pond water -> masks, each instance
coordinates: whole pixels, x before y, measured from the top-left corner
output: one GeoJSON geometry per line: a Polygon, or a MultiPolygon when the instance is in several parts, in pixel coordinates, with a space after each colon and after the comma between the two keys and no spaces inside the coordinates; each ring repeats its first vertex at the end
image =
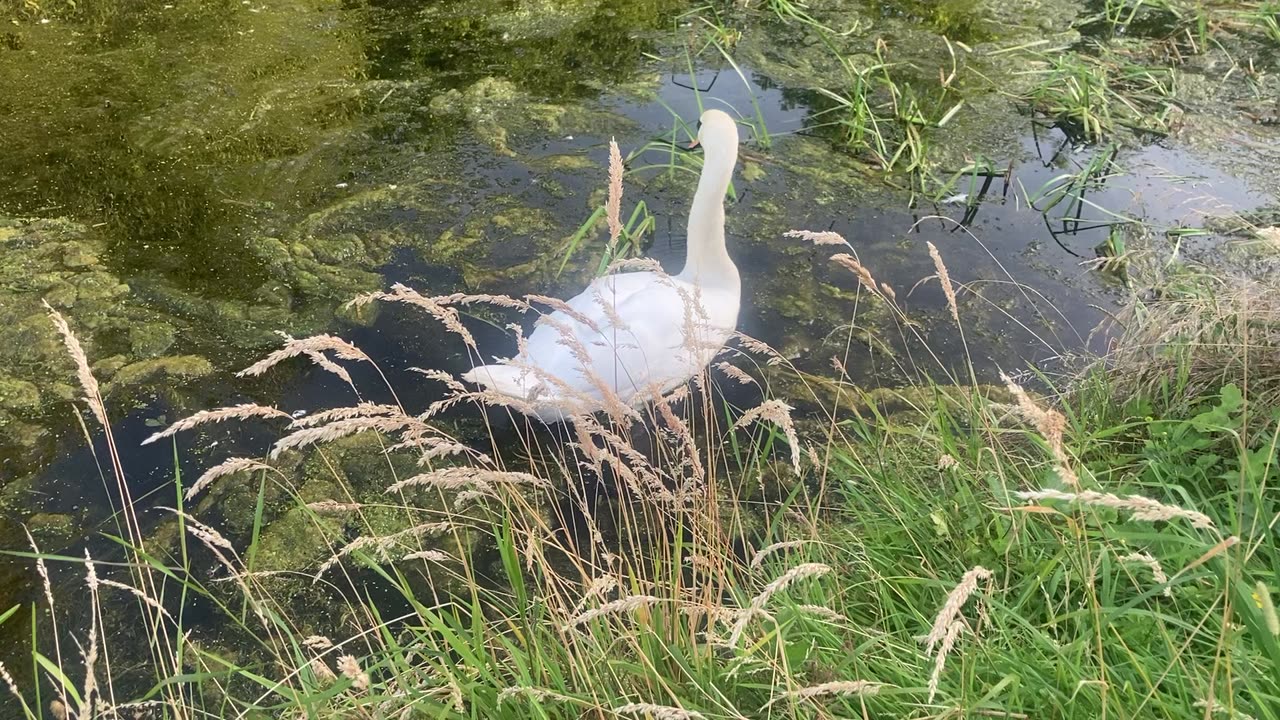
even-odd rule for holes
{"type": "MultiPolygon", "coordinates": [[[[623,216],[642,199],[655,219],[645,250],[671,270],[683,261],[683,226],[695,175],[662,141],[679,140],[702,106],[725,108],[745,118],[743,158],[728,205],[730,248],[744,276],[742,331],[772,344],[803,370],[826,374],[837,355],[863,387],[899,387],[961,367],[968,355],[988,382],[998,369],[1055,368],[1065,354],[1103,348],[1107,335],[1091,332],[1135,290],[1088,263],[1122,217],[1142,222],[1121,226],[1132,243],[1275,202],[1254,152],[1193,139],[1110,148],[1076,146],[1061,130],[1038,126],[995,89],[973,90],[951,131],[936,138],[949,170],[989,157],[998,171],[960,181],[938,202],[894,188],[840,144],[828,102],[811,88],[832,78],[809,54],[816,42],[793,23],[710,8],[696,17],[681,3],[524,0],[441,2],[295,0],[187,2],[85,1],[33,10],[1,3],[0,98],[0,428],[0,548],[25,546],[20,523],[33,525],[46,550],[59,551],[106,527],[110,511],[97,463],[73,414],[70,370],[38,304],[46,299],[70,318],[103,380],[130,482],[144,504],[168,503],[175,466],[171,446],[137,446],[156,426],[198,409],[252,400],[295,412],[350,402],[349,391],[330,376],[298,363],[252,383],[231,375],[271,349],[276,333],[332,332],[352,340],[381,363],[409,407],[422,407],[440,391],[413,378],[411,365],[463,372],[474,360],[434,322],[399,307],[360,317],[340,305],[355,295],[402,281],[425,294],[538,292],[565,298],[599,267],[604,231],[595,228],[570,255],[570,238],[601,202],[610,137],[630,156],[623,216]],[[942,366],[922,352],[824,251],[783,237],[788,229],[833,230],[845,236],[877,278],[891,285],[942,366]],[[1027,201],[1104,153],[1108,179],[1090,184],[1084,199],[1043,213],[1027,201]],[[965,350],[936,280],[925,242],[937,245],[962,293],[965,350]],[[745,28],[739,43],[720,52],[705,39],[716,12],[745,28]],[[845,350],[851,322],[860,342],[845,350]]],[[[840,17],[863,54],[880,35],[925,77],[942,65],[936,22],[979,42],[1020,43],[1040,30],[968,23],[955,2],[931,16],[919,3],[878,0],[840,17]]],[[[179,465],[187,476],[258,440],[229,429],[180,440],[179,465]]],[[[467,318],[485,355],[508,355],[514,345],[500,313],[467,318]]],[[[0,610],[33,597],[25,562],[0,568],[0,610]]],[[[1217,253],[1220,241],[1208,232],[1182,241],[1180,253],[1217,253]]]]}

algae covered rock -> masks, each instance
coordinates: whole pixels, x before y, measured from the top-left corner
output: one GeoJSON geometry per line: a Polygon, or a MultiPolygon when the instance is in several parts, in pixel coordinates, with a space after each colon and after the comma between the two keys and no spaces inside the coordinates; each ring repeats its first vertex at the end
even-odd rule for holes
{"type": "Polygon", "coordinates": [[[18,413],[32,413],[39,409],[41,398],[39,390],[34,383],[27,381],[0,375],[0,409],[18,413]]]}
{"type": "Polygon", "coordinates": [[[25,525],[42,552],[56,552],[65,548],[80,536],[79,521],[71,514],[39,512],[26,518],[25,525]]]}
{"type": "Polygon", "coordinates": [[[212,374],[213,365],[205,358],[193,355],[184,355],[149,359],[126,365],[116,372],[109,387],[114,388],[136,384],[161,376],[172,378],[194,378],[212,374]]]}

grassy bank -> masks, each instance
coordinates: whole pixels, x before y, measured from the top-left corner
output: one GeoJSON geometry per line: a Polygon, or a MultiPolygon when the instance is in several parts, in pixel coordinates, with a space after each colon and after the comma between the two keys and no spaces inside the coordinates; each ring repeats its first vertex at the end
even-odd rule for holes
{"type": "MultiPolygon", "coordinates": [[[[102,559],[26,554],[43,576],[51,569],[82,574],[88,590],[50,590],[40,602],[32,672],[41,681],[8,688],[25,717],[602,717],[683,718],[830,717],[1277,717],[1280,634],[1272,598],[1277,581],[1274,484],[1280,429],[1276,294],[1260,287],[1220,287],[1202,296],[1172,290],[1160,301],[1134,307],[1120,351],[1063,381],[1039,377],[1000,387],[934,385],[894,394],[865,394],[841,377],[798,377],[818,412],[804,422],[768,390],[755,408],[733,408],[713,388],[728,383],[770,384],[794,373],[768,348],[747,338],[684,397],[658,399],[637,418],[622,409],[557,436],[540,427],[491,428],[489,446],[460,442],[435,417],[447,406],[474,402],[498,422],[507,410],[442,376],[448,397],[426,410],[364,403],[293,419],[254,405],[203,413],[161,432],[159,440],[214,420],[289,424],[267,457],[227,460],[199,478],[175,478],[169,519],[156,527],[126,511],[119,515],[117,555],[102,559]],[[286,568],[263,527],[288,522],[287,542],[312,553],[309,567],[286,568]],[[354,474],[345,452],[357,441],[373,448],[373,472],[354,474]],[[328,478],[305,474],[296,459],[306,454],[330,470],[328,478]]],[[[302,355],[341,375],[375,360],[335,337],[291,341],[250,372],[302,355]]],[[[392,298],[425,310],[458,332],[456,307],[472,298],[422,298],[403,291],[392,298]]],[[[68,327],[92,428],[102,402],[68,327]]],[[[868,293],[892,305],[860,263],[844,256],[868,293]]],[[[107,478],[119,472],[118,448],[108,442],[107,478]]],[[[352,386],[372,398],[390,392],[352,386]]]]}

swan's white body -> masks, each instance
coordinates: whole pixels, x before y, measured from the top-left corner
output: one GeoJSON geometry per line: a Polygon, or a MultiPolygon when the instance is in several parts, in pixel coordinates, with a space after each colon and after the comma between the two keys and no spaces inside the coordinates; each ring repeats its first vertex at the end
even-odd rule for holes
{"type": "Polygon", "coordinates": [[[616,274],[596,279],[582,293],[567,301],[568,310],[558,310],[542,318],[517,357],[507,362],[475,368],[462,377],[507,396],[544,421],[553,422],[621,405],[633,407],[682,385],[707,365],[733,333],[737,322],[741,289],[738,271],[726,252],[723,201],[737,158],[738,134],[735,122],[723,112],[712,110],[703,113],[699,138],[706,157],[689,217],[687,260],[684,270],[677,276],[646,272],[616,274]]]}

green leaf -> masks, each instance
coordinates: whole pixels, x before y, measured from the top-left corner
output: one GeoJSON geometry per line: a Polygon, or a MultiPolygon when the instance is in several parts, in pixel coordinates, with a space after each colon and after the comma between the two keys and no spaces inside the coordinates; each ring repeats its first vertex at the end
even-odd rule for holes
{"type": "Polygon", "coordinates": [[[75,685],[63,672],[59,666],[37,651],[33,651],[33,655],[38,664],[54,677],[63,688],[68,696],[74,701],[78,707],[84,704],[76,689],[75,685]]]}
{"type": "Polygon", "coordinates": [[[21,606],[21,604],[17,604],[6,611],[2,614],[0,614],[0,624],[2,624],[10,618],[21,606]]]}

